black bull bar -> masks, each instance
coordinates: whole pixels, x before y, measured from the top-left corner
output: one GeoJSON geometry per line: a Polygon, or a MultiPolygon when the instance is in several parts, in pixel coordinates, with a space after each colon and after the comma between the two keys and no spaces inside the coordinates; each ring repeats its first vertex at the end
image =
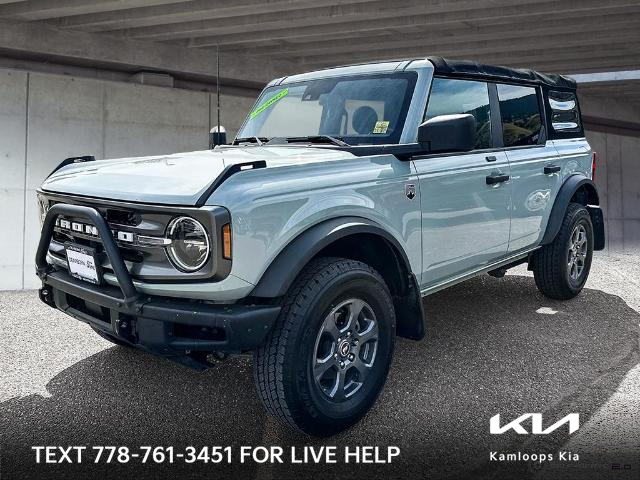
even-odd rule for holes
{"type": "Polygon", "coordinates": [[[109,225],[97,209],[91,207],[66,204],[55,204],[49,210],[43,222],[42,232],[36,255],[36,272],[44,284],[39,295],[44,302],[108,334],[142,349],[193,366],[192,352],[212,352],[237,353],[255,349],[262,345],[279,314],[282,307],[275,305],[218,304],[142,294],[136,288],[121,255],[109,225]],[[46,261],[57,217],[61,215],[86,219],[95,226],[118,283],[118,288],[102,285],[96,285],[71,277],[66,271],[55,268],[46,261]],[[109,315],[101,320],[89,312],[80,310],[69,302],[69,296],[108,309],[109,315]],[[120,327],[126,323],[127,331],[121,331],[120,327]],[[202,331],[208,331],[210,336],[203,336],[202,331]],[[121,321],[124,315],[126,322],[121,321]]]}
{"type": "Polygon", "coordinates": [[[109,260],[123,296],[122,302],[128,306],[133,305],[140,297],[134,285],[130,275],[122,258],[110,228],[104,218],[95,208],[84,206],[64,204],[55,204],[48,211],[43,224],[41,236],[36,255],[36,273],[43,282],[52,269],[46,260],[57,217],[61,215],[66,215],[74,217],[80,217],[90,221],[97,229],[105,252],[109,260]]]}

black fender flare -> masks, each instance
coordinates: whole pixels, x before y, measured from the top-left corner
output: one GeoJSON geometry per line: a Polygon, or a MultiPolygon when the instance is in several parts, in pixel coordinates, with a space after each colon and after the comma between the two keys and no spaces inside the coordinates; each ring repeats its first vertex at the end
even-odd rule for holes
{"type": "Polygon", "coordinates": [[[567,178],[561,186],[557,195],[549,217],[544,235],[541,242],[541,246],[553,242],[561,227],[566,211],[571,200],[579,189],[584,189],[586,196],[582,201],[587,207],[591,216],[594,227],[594,250],[602,250],[604,247],[604,225],[602,212],[599,207],[599,195],[596,187],[591,179],[582,174],[573,174],[567,178]]]}
{"type": "Polygon", "coordinates": [[[405,251],[395,237],[374,221],[361,217],[350,216],[329,219],[312,226],[297,236],[279,253],[266,270],[251,293],[250,297],[267,298],[275,298],[284,296],[302,270],[318,253],[335,242],[351,235],[360,234],[370,234],[378,236],[387,242],[394,252],[406,284],[401,294],[394,295],[394,306],[396,311],[398,335],[414,339],[421,339],[425,336],[424,314],[418,281],[412,271],[405,251]]]}

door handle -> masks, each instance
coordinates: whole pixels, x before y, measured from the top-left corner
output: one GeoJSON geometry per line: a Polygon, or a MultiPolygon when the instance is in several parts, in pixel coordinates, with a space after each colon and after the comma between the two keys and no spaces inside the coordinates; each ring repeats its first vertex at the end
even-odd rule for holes
{"type": "Polygon", "coordinates": [[[492,185],[497,184],[508,181],[510,177],[509,175],[501,174],[494,174],[496,175],[492,175],[486,176],[486,184],[488,185],[492,185]]]}
{"type": "Polygon", "coordinates": [[[493,162],[497,160],[497,157],[492,155],[485,157],[487,162],[493,162]]]}
{"type": "Polygon", "coordinates": [[[544,174],[550,174],[559,172],[561,169],[561,167],[556,165],[548,165],[544,167],[544,174]]]}

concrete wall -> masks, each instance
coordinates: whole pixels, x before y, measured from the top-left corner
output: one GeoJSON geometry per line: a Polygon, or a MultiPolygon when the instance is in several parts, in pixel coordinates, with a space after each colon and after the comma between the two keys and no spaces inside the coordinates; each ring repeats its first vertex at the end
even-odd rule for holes
{"type": "Polygon", "coordinates": [[[611,252],[635,254],[640,253],[640,138],[599,132],[587,132],[587,137],[592,147],[598,154],[599,159],[596,175],[596,182],[605,216],[607,239],[607,250],[611,252]]]}
{"type": "MultiPolygon", "coordinates": [[[[208,148],[208,130],[216,122],[215,97],[209,93],[151,86],[0,69],[0,289],[34,288],[39,284],[34,272],[34,256],[39,233],[35,190],[58,163],[66,157],[87,154],[94,155],[97,159],[169,153],[208,148]]],[[[232,137],[253,103],[253,98],[224,96],[221,97],[222,121],[232,137]]]]}
{"type": "Polygon", "coordinates": [[[0,71],[0,264],[0,289],[22,288],[23,283],[24,227],[25,196],[26,148],[26,127],[27,119],[26,112],[27,94],[26,89],[27,77],[25,73],[0,71]]]}

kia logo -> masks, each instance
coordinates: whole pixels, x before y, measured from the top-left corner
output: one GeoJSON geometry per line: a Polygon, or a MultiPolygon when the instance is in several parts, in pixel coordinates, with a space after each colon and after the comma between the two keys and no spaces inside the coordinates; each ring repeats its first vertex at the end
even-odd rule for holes
{"type": "Polygon", "coordinates": [[[572,434],[579,429],[579,413],[572,413],[566,416],[547,428],[543,430],[542,426],[543,420],[542,414],[538,413],[527,413],[517,418],[504,426],[500,426],[500,414],[493,416],[490,420],[490,434],[502,434],[509,430],[513,429],[517,434],[528,434],[545,435],[554,431],[568,422],[569,428],[569,434],[572,434]],[[529,433],[520,423],[524,421],[531,417],[532,429],[529,433]]]}

